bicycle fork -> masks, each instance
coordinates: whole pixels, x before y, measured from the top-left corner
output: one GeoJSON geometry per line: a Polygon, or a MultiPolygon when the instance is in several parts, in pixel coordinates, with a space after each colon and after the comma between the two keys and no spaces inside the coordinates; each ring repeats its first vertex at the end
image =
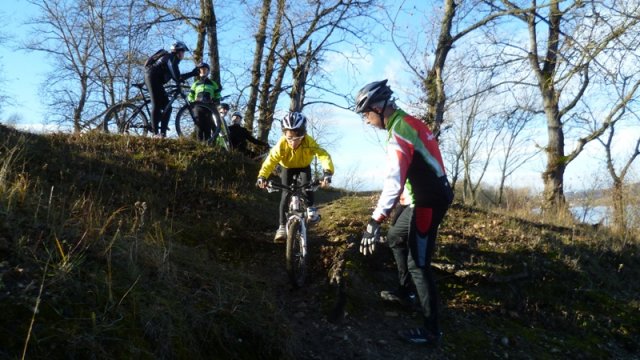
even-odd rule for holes
{"type": "Polygon", "coordinates": [[[291,216],[287,219],[286,228],[287,236],[289,235],[288,232],[291,224],[296,221],[300,223],[300,234],[302,239],[301,244],[302,242],[301,256],[304,257],[307,255],[307,234],[306,223],[303,216],[297,214],[291,216]]]}

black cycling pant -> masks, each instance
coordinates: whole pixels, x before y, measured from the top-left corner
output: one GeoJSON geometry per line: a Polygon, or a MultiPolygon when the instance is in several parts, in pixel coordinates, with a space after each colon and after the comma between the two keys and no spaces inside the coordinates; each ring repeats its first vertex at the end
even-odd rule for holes
{"type": "Polygon", "coordinates": [[[165,113],[163,110],[169,102],[169,98],[164,86],[163,76],[160,74],[156,74],[147,72],[145,75],[145,83],[149,92],[151,103],[151,120],[152,130],[155,135],[159,133],[166,137],[167,130],[172,108],[169,108],[165,113]]]}
{"type": "Polygon", "coordinates": [[[438,306],[438,294],[434,276],[430,266],[435,247],[438,228],[443,219],[448,207],[433,208],[415,207],[405,207],[387,234],[388,243],[396,262],[401,287],[409,288],[409,273],[414,283],[420,304],[423,311],[425,328],[435,334],[439,333],[438,306]]]}
{"type": "MultiPolygon", "coordinates": [[[[286,168],[282,167],[281,176],[281,183],[287,186],[292,183],[294,175],[298,175],[301,183],[309,183],[311,180],[311,170],[310,166],[303,168],[286,168]]],[[[279,225],[286,225],[285,211],[288,205],[288,198],[289,193],[285,191],[282,191],[281,200],[279,208],[279,225]]],[[[307,202],[306,206],[313,206],[314,202],[314,195],[313,191],[306,191],[307,202]]]]}
{"type": "Polygon", "coordinates": [[[207,107],[199,106],[194,106],[195,118],[196,123],[195,123],[197,135],[198,140],[205,140],[205,141],[210,139],[215,128],[215,126],[213,123],[212,113],[207,107]]]}

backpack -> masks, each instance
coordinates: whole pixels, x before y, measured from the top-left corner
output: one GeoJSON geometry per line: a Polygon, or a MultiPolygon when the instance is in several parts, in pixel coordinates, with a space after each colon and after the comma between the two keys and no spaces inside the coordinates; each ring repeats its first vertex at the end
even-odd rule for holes
{"type": "Polygon", "coordinates": [[[165,51],[167,50],[161,49],[152,55],[145,61],[144,66],[147,69],[151,67],[154,64],[161,58],[169,52],[165,51]]]}

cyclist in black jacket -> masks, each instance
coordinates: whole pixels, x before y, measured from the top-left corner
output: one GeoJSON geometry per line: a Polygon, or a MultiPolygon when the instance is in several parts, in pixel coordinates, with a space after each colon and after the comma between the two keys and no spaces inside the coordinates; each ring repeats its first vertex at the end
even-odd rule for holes
{"type": "Polygon", "coordinates": [[[183,81],[191,77],[198,75],[198,70],[197,66],[192,72],[180,75],[179,65],[180,61],[184,58],[185,52],[189,50],[183,42],[177,41],[171,45],[170,52],[163,55],[156,60],[150,63],[145,66],[145,83],[149,92],[152,107],[151,114],[152,129],[154,134],[162,137],[166,137],[169,119],[171,114],[171,107],[163,114],[163,110],[169,102],[169,98],[164,86],[169,80],[174,80],[178,85],[183,81]],[[161,123],[161,128],[158,127],[161,123]]]}
{"type": "Polygon", "coordinates": [[[243,153],[248,156],[252,156],[254,155],[247,147],[247,141],[248,141],[256,145],[264,147],[268,149],[270,145],[253,137],[253,135],[245,128],[241,125],[242,117],[240,112],[237,111],[232,114],[231,118],[232,124],[228,127],[229,133],[229,137],[232,149],[237,150],[243,153]]]}

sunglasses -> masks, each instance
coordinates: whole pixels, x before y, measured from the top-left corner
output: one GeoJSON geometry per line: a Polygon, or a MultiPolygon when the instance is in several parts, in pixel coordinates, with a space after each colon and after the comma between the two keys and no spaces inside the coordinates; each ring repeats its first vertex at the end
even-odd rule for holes
{"type": "Polygon", "coordinates": [[[294,137],[289,137],[285,136],[285,139],[289,142],[293,142],[301,140],[304,138],[304,135],[300,136],[294,137]]]}

